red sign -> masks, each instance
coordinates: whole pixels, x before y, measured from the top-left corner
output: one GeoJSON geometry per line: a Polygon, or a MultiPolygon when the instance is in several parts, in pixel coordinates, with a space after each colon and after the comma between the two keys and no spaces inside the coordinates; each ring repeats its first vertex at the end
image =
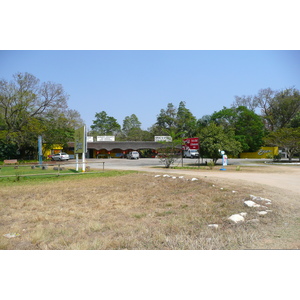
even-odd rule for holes
{"type": "Polygon", "coordinates": [[[199,150],[199,138],[188,138],[183,140],[185,144],[184,146],[183,146],[185,150],[191,149],[198,150],[199,150]]]}

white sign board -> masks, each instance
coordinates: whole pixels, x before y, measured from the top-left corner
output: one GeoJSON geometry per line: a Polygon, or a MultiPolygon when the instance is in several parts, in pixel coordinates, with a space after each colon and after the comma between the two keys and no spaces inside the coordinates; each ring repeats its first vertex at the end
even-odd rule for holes
{"type": "Polygon", "coordinates": [[[115,141],[115,136],[97,136],[97,141],[115,141]]]}
{"type": "Polygon", "coordinates": [[[167,142],[172,142],[172,137],[170,136],[155,136],[155,140],[153,141],[158,142],[164,141],[167,142]]]}
{"type": "Polygon", "coordinates": [[[87,136],[87,142],[93,142],[93,136],[87,136]]]}

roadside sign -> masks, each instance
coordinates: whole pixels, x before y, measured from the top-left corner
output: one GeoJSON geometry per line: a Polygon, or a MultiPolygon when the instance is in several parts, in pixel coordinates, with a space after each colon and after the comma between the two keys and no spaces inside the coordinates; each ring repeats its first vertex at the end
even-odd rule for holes
{"type": "Polygon", "coordinates": [[[80,128],[75,130],[74,136],[75,138],[74,149],[74,153],[85,153],[86,151],[86,139],[85,126],[84,126],[80,128]]]}
{"type": "Polygon", "coordinates": [[[191,149],[195,150],[199,150],[199,138],[188,138],[183,140],[184,142],[184,150],[188,150],[191,149]]]}
{"type": "Polygon", "coordinates": [[[170,136],[155,136],[155,137],[154,141],[157,142],[172,142],[172,137],[170,136]]]}

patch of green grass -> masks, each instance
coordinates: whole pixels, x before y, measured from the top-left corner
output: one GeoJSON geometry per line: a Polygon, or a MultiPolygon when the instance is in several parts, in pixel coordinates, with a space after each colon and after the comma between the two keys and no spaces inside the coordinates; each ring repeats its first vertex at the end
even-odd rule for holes
{"type": "Polygon", "coordinates": [[[6,174],[0,173],[0,181],[0,186],[14,185],[16,184],[21,185],[34,184],[38,184],[46,182],[52,182],[65,181],[78,180],[78,179],[82,180],[90,178],[104,177],[108,177],[121,176],[134,173],[139,173],[136,171],[124,171],[112,170],[97,172],[72,172],[72,170],[66,170],[60,171],[60,174],[58,176],[57,171],[51,172],[47,172],[50,170],[41,170],[47,173],[37,173],[36,170],[27,169],[25,173],[18,169],[14,169],[12,170],[6,170],[6,174]]]}
{"type": "Polygon", "coordinates": [[[187,170],[194,169],[198,169],[196,170],[201,169],[207,169],[203,166],[174,166],[169,169],[189,169],[187,170]]]}
{"type": "Polygon", "coordinates": [[[137,219],[140,219],[148,215],[145,213],[141,213],[143,214],[134,214],[133,217],[137,219]]]}

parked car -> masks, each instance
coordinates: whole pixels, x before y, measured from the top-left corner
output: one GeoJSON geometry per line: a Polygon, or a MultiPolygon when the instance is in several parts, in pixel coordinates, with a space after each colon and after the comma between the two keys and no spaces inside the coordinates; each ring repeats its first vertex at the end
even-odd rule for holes
{"type": "Polygon", "coordinates": [[[199,158],[199,152],[197,150],[189,149],[190,150],[185,150],[184,153],[184,157],[187,158],[199,158]]]}
{"type": "Polygon", "coordinates": [[[139,159],[139,152],[137,151],[132,151],[128,153],[127,158],[130,159],[139,159]]]}
{"type": "Polygon", "coordinates": [[[51,160],[61,161],[65,160],[68,161],[70,158],[68,154],[64,152],[60,152],[62,153],[59,153],[52,155],[51,160]]]}

